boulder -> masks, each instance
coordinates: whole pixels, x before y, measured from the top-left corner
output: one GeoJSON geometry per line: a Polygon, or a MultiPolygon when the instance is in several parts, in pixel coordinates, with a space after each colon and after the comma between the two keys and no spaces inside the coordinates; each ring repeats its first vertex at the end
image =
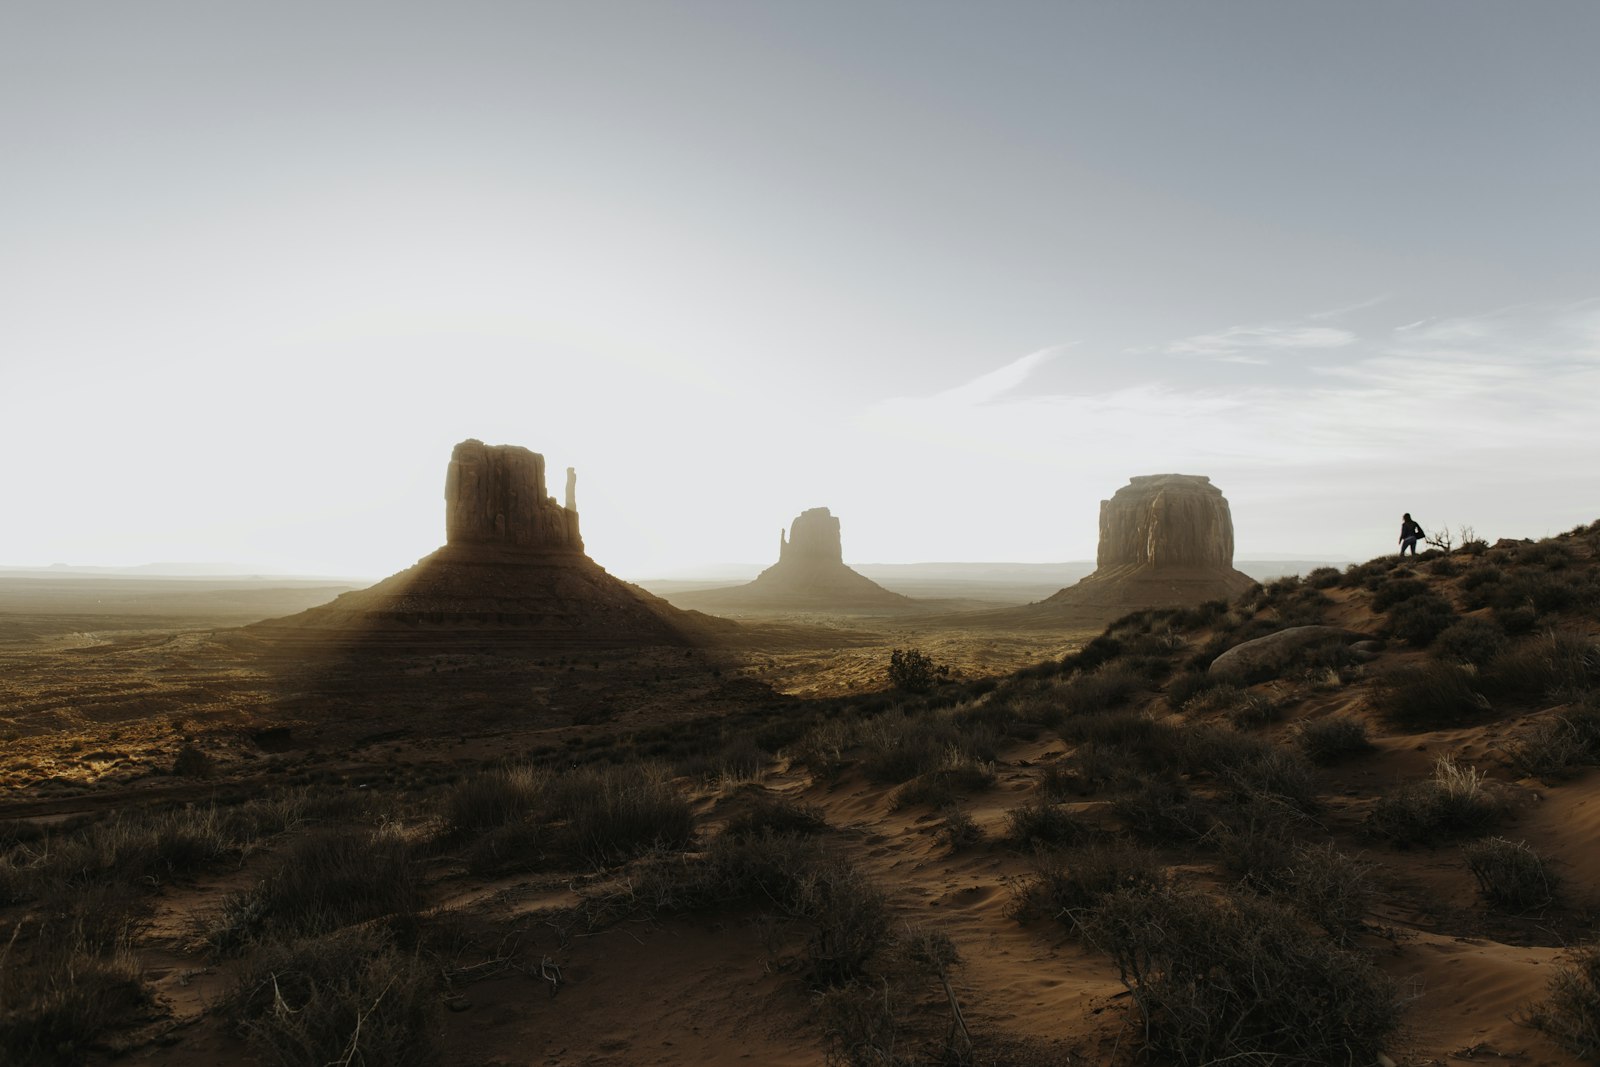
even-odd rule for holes
{"type": "Polygon", "coordinates": [[[1315,649],[1331,645],[1351,646],[1366,654],[1357,658],[1370,658],[1372,635],[1324,624],[1293,627],[1239,643],[1213,659],[1209,669],[1210,674],[1259,679],[1277,676],[1302,656],[1315,649]]]}

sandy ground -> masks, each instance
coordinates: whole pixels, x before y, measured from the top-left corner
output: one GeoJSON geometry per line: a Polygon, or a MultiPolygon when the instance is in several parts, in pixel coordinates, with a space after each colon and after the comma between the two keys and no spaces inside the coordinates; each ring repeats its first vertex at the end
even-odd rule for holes
{"type": "MultiPolygon", "coordinates": [[[[871,635],[841,648],[612,652],[520,662],[469,652],[361,669],[339,661],[278,663],[238,637],[211,633],[203,616],[157,626],[142,618],[79,615],[55,621],[38,613],[0,629],[0,819],[49,820],[136,804],[247,793],[267,782],[319,774],[357,790],[663,725],[709,723],[761,702],[878,692],[889,649],[920,646],[961,680],[1003,674],[1079,647],[1089,634],[982,634],[848,618],[793,620],[871,635]],[[200,745],[217,763],[214,778],[188,781],[165,773],[183,744],[200,745]]],[[[1576,1062],[1518,1016],[1543,994],[1553,964],[1600,910],[1600,771],[1555,785],[1513,776],[1503,751],[1520,722],[1502,717],[1468,729],[1396,734],[1373,716],[1368,684],[1337,682],[1299,694],[1287,719],[1266,732],[1285,741],[1298,722],[1344,713],[1371,725],[1378,748],[1362,760],[1318,773],[1330,837],[1376,864],[1385,892],[1362,940],[1405,991],[1405,1027],[1386,1054],[1405,1066],[1494,1063],[1549,1067],[1576,1062]],[[1376,797],[1426,773],[1436,755],[1448,752],[1488,770],[1515,805],[1509,835],[1559,859],[1572,895],[1562,912],[1524,918],[1489,915],[1478,899],[1458,848],[1396,850],[1356,834],[1376,797]]],[[[570,901],[592,876],[479,879],[445,866],[429,875],[436,918],[520,930],[516,957],[557,963],[560,986],[522,968],[484,966],[477,981],[462,982],[444,1017],[449,1064],[817,1064],[824,1058],[814,996],[794,970],[785,933],[747,911],[627,924],[581,936],[537,920],[570,901]]],[[[1011,905],[1031,858],[1003,844],[1007,813],[1034,795],[1043,770],[1069,757],[1072,748],[1047,731],[1001,749],[994,786],[961,801],[988,840],[955,849],[938,838],[938,814],[916,805],[896,810],[892,786],[874,785],[852,770],[827,782],[780,755],[757,775],[758,787],[818,806],[833,829],[831,839],[886,891],[898,923],[936,925],[960,950],[951,985],[973,1030],[1026,1050],[991,1062],[1124,1065],[1136,1041],[1126,992],[1112,964],[1047,920],[1017,921],[1011,905]]],[[[267,853],[233,870],[159,888],[139,953],[159,1008],[144,1027],[112,1041],[127,1061],[187,1065],[249,1063],[249,1051],[210,1009],[232,980],[229,966],[192,948],[195,919],[263,871],[267,853]]],[[[730,795],[752,784],[684,780],[707,833],[715,832],[730,795]]],[[[1375,624],[1362,592],[1337,590],[1328,621],[1361,629],[1375,624]]],[[[1088,797],[1069,805],[1087,820],[1107,822],[1105,801],[1088,797]]],[[[936,1028],[947,1007],[933,989],[917,1009],[936,1028]]],[[[1419,661],[1423,655],[1397,646],[1384,653],[1391,663],[1419,661]]],[[[493,963],[492,951],[465,952],[463,966],[493,963]]]]}

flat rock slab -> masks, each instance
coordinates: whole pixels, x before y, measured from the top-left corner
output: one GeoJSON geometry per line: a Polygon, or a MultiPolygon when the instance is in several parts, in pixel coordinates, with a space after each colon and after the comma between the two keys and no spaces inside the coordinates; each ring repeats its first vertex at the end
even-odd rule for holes
{"type": "Polygon", "coordinates": [[[1338,627],[1322,625],[1308,625],[1290,628],[1243,642],[1222,653],[1210,665],[1209,672],[1214,675],[1251,676],[1263,671],[1280,669],[1308,649],[1320,646],[1336,644],[1350,645],[1373,640],[1371,635],[1338,627]]]}

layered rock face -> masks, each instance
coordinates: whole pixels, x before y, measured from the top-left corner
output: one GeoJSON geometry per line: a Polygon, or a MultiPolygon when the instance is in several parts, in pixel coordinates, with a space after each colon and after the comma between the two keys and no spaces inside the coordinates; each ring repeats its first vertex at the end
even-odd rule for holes
{"type": "Polygon", "coordinates": [[[1039,603],[987,616],[993,624],[1033,628],[1099,627],[1131,611],[1196,605],[1212,599],[1229,599],[1251,588],[1255,581],[1232,567],[1234,537],[1229,505],[1220,490],[1204,475],[1160,474],[1135,477],[1100,506],[1097,569],[1090,575],[1039,603]]]}
{"type": "Polygon", "coordinates": [[[786,537],[781,531],[779,560],[747,585],[726,589],[680,594],[674,600],[707,610],[800,611],[860,611],[903,610],[914,606],[914,600],[886,589],[843,564],[840,520],[825,507],[808,509],[794,519],[786,537]]]}
{"type": "Polygon", "coordinates": [[[446,544],[407,570],[299,615],[258,624],[250,629],[274,639],[412,649],[467,642],[476,647],[521,648],[531,650],[701,644],[737,626],[681,609],[611,575],[584,554],[575,501],[575,471],[568,467],[564,506],[547,495],[544,457],[526,449],[467,440],[454,447],[445,479],[446,544]]]}
{"type": "Polygon", "coordinates": [[[583,552],[575,501],[575,471],[568,467],[565,507],[547,495],[544,456],[518,446],[489,446],[474,438],[455,445],[448,468],[445,488],[447,545],[481,544],[530,549],[583,552]]]}
{"type": "Polygon", "coordinates": [[[1134,565],[1233,569],[1233,528],[1228,502],[1207,477],[1175,474],[1134,476],[1129,483],[1100,505],[1097,569],[1134,565]]]}

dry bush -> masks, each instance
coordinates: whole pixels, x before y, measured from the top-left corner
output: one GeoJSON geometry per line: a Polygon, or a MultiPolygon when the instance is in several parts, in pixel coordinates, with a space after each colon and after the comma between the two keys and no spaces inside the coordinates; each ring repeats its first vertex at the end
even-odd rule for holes
{"type": "Polygon", "coordinates": [[[559,829],[560,839],[570,851],[587,862],[598,865],[621,862],[657,848],[682,849],[694,838],[694,821],[689,802],[657,765],[631,764],[598,769],[583,768],[552,779],[547,791],[546,816],[565,825],[559,829]]]}
{"type": "Polygon", "coordinates": [[[1431,593],[1430,586],[1424,581],[1410,577],[1396,577],[1388,580],[1381,584],[1373,596],[1372,605],[1374,611],[1387,612],[1397,605],[1414,597],[1431,593]]]}
{"type": "Polygon", "coordinates": [[[261,1057],[287,1067],[333,1064],[429,1065],[440,1062],[443,1052],[436,967],[397,948],[385,932],[359,927],[313,938],[267,941],[247,961],[227,1006],[246,1040],[261,1057]]]}
{"type": "Polygon", "coordinates": [[[1490,837],[1465,845],[1463,854],[1485,900],[1494,908],[1516,913],[1523,913],[1543,908],[1555,901],[1561,879],[1537,852],[1524,842],[1515,842],[1499,837],[1490,837]]]}
{"type": "Polygon", "coordinates": [[[1368,819],[1368,825],[1375,833],[1397,845],[1422,844],[1433,845],[1485,835],[1508,816],[1509,807],[1505,799],[1488,784],[1486,777],[1472,766],[1463,766],[1448,755],[1436,760],[1433,775],[1427,781],[1408,783],[1395,794],[1379,799],[1368,819]]]}
{"type": "Polygon", "coordinates": [[[442,803],[445,825],[452,834],[465,835],[490,831],[522,819],[536,811],[541,806],[550,777],[548,772],[528,766],[516,766],[482,772],[457,783],[446,793],[442,803]]]}
{"type": "Polygon", "coordinates": [[[1339,569],[1329,566],[1325,566],[1312,569],[1306,574],[1304,579],[1307,585],[1319,590],[1331,588],[1340,584],[1341,575],[1339,569]]]}
{"type": "Polygon", "coordinates": [[[1277,702],[1262,694],[1245,692],[1241,694],[1227,709],[1227,720],[1235,727],[1241,729],[1257,728],[1277,722],[1282,718],[1283,709],[1277,702]]]}
{"type": "Polygon", "coordinates": [[[1573,777],[1578,768],[1600,762],[1600,709],[1586,705],[1564,711],[1554,716],[1540,719],[1524,729],[1504,748],[1508,759],[1519,775],[1539,778],[1549,783],[1573,777]]]}
{"type": "Polygon", "coordinates": [[[1203,837],[1212,825],[1213,817],[1210,807],[1179,782],[1159,779],[1141,779],[1139,783],[1114,799],[1110,807],[1131,832],[1152,841],[1182,843],[1195,841],[1203,837]]]}
{"type": "Polygon", "coordinates": [[[829,828],[822,809],[818,806],[797,801],[763,791],[755,797],[749,808],[728,821],[722,833],[734,840],[767,834],[786,834],[807,835],[821,833],[829,828]]]}
{"type": "Polygon", "coordinates": [[[1445,598],[1430,592],[1408,598],[1389,610],[1387,630],[1389,634],[1415,647],[1426,647],[1454,623],[1457,617],[1454,608],[1445,598]]]}
{"type": "Polygon", "coordinates": [[[1307,759],[1318,765],[1330,765],[1352,756],[1372,751],[1374,747],[1369,739],[1365,725],[1357,720],[1336,715],[1303,723],[1295,733],[1295,742],[1307,759]]]}
{"type": "Polygon", "coordinates": [[[1600,945],[1591,944],[1574,949],[1549,979],[1546,999],[1526,1010],[1522,1021],[1554,1038],[1564,1047],[1580,1058],[1591,1062],[1600,1061],[1600,945]]]}
{"type": "Polygon", "coordinates": [[[1352,944],[1377,896],[1372,877],[1373,867],[1337,850],[1331,841],[1320,845],[1300,845],[1293,850],[1287,865],[1275,873],[1276,891],[1342,945],[1352,944]]]}
{"type": "Polygon", "coordinates": [[[1169,706],[1175,709],[1181,708],[1187,710],[1192,706],[1198,711],[1208,710],[1203,702],[1210,699],[1210,694],[1220,690],[1234,690],[1231,680],[1221,676],[1211,674],[1205,669],[1187,669],[1168,681],[1165,687],[1165,693],[1169,706]]]}
{"type": "Polygon", "coordinates": [[[1433,655],[1442,660],[1482,666],[1505,648],[1507,639],[1503,629],[1491,619],[1474,617],[1456,620],[1438,635],[1432,646],[1433,655]]]}
{"type": "Polygon", "coordinates": [[[1580,697],[1600,681],[1600,647],[1590,635],[1570,630],[1550,630],[1536,637],[1521,641],[1493,658],[1481,671],[1481,684],[1487,693],[1512,699],[1531,702],[1547,699],[1559,700],[1580,697]]]}
{"type": "Polygon", "coordinates": [[[1015,847],[1026,849],[1040,846],[1055,847],[1080,842],[1092,832],[1088,826],[1063,807],[1041,800],[1035,800],[1009,811],[1007,817],[1007,840],[1015,847]]]}
{"type": "Polygon", "coordinates": [[[1170,884],[1167,872],[1155,853],[1120,842],[1098,842],[1064,851],[1042,851],[1036,854],[1032,872],[1012,886],[1011,914],[1020,920],[1036,916],[1052,917],[1075,932],[1109,894],[1123,890],[1144,891],[1161,889],[1170,884]]]}
{"type": "Polygon", "coordinates": [[[941,812],[941,821],[938,832],[938,837],[953,848],[959,848],[979,844],[985,839],[986,835],[982,827],[978,825],[968,812],[955,805],[950,805],[941,812]]]}
{"type": "Polygon", "coordinates": [[[1084,929],[1092,942],[1112,957],[1141,1017],[1146,1054],[1155,1062],[1188,1066],[1229,1062],[1322,1064],[1371,1062],[1399,1021],[1400,1007],[1394,984],[1363,955],[1312,933],[1295,911],[1269,900],[1235,894],[1215,899],[1194,892],[1163,888],[1117,891],[1102,899],[1084,929]]]}
{"type": "Polygon", "coordinates": [[[1091,672],[1074,675],[1062,688],[1062,697],[1068,711],[1074,715],[1094,714],[1124,705],[1149,683],[1144,673],[1119,663],[1101,666],[1091,672]]]}
{"type": "Polygon", "coordinates": [[[892,801],[892,810],[899,810],[912,805],[925,805],[940,808],[950,805],[961,795],[989,788],[996,779],[993,764],[976,760],[954,749],[946,754],[946,765],[924,772],[896,791],[892,801]]]}
{"type": "Polygon", "coordinates": [[[421,904],[420,888],[407,844],[391,835],[354,829],[316,831],[288,843],[271,873],[250,889],[229,894],[205,933],[205,940],[216,953],[232,954],[267,936],[309,936],[325,933],[346,925],[381,918],[409,922],[421,904]]]}
{"type": "Polygon", "coordinates": [[[215,773],[216,767],[214,759],[192,743],[186,743],[178,749],[171,771],[174,776],[206,778],[215,773]]]}
{"type": "Polygon", "coordinates": [[[1474,674],[1453,664],[1434,662],[1396,669],[1380,679],[1374,693],[1374,703],[1389,724],[1400,729],[1419,730],[1463,725],[1481,718],[1489,709],[1488,699],[1474,687],[1474,674]]]}

